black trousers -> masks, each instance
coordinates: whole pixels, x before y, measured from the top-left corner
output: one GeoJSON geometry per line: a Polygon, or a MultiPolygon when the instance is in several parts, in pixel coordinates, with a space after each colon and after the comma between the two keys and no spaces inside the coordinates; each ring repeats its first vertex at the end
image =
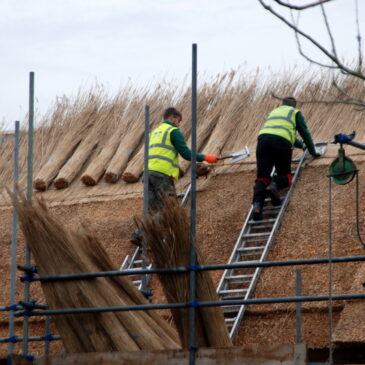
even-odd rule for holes
{"type": "Polygon", "coordinates": [[[254,189],[254,193],[253,202],[260,202],[263,204],[265,197],[265,189],[271,180],[271,173],[274,166],[276,170],[276,174],[273,179],[277,185],[278,189],[282,189],[289,186],[291,182],[291,171],[292,147],[290,143],[284,139],[278,138],[274,136],[264,135],[259,137],[256,149],[257,177],[254,189]]]}

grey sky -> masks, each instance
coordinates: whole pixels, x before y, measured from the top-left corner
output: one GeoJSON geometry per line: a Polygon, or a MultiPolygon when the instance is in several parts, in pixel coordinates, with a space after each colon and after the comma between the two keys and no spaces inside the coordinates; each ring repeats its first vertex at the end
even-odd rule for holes
{"type": "MultiPolygon", "coordinates": [[[[0,0],[0,47],[1,57],[0,80],[0,121],[12,124],[15,119],[23,119],[28,107],[28,80],[30,70],[35,72],[37,108],[43,114],[58,95],[74,95],[82,84],[86,87],[96,81],[103,84],[112,92],[116,91],[129,79],[138,85],[146,85],[149,81],[163,78],[180,80],[191,71],[191,43],[198,43],[198,69],[206,74],[212,75],[242,66],[249,71],[270,67],[274,71],[280,71],[294,64],[307,64],[298,54],[293,34],[286,26],[263,9],[256,0],[59,0],[0,0]]],[[[335,0],[327,5],[330,23],[333,27],[341,55],[346,59],[352,59],[356,54],[354,0],[335,0]]],[[[309,33],[323,37],[323,44],[328,44],[319,10],[307,11],[301,18],[301,22],[309,33]]],[[[365,28],[365,7],[359,4],[361,28],[365,28]]]]}

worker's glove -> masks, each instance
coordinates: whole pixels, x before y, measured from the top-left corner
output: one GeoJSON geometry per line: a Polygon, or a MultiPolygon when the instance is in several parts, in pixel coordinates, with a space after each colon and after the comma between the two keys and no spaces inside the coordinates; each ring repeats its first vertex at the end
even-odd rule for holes
{"type": "Polygon", "coordinates": [[[217,163],[219,159],[219,156],[215,155],[205,155],[205,161],[209,163],[217,163]]]}

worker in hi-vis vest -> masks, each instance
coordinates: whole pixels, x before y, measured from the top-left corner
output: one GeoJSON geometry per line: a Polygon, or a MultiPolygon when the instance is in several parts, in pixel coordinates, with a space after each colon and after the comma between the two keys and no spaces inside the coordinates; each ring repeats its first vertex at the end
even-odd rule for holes
{"type": "Polygon", "coordinates": [[[264,125],[260,131],[258,137],[256,152],[257,170],[257,176],[255,183],[253,197],[253,220],[262,220],[262,213],[265,197],[270,196],[272,205],[277,206],[281,204],[281,199],[279,194],[279,190],[290,186],[292,178],[291,169],[292,151],[293,147],[304,148],[308,148],[309,153],[316,158],[321,155],[316,152],[311,135],[306,125],[303,115],[296,107],[296,99],[292,97],[285,97],[283,101],[282,105],[274,110],[266,116],[264,125]],[[276,170],[275,176],[271,179],[271,173],[274,166],[276,170]],[[297,132],[303,139],[304,143],[296,138],[297,132]]]}
{"type": "MultiPolygon", "coordinates": [[[[159,210],[163,205],[164,196],[175,196],[175,186],[174,182],[179,179],[179,154],[186,160],[191,161],[191,151],[186,144],[184,136],[179,127],[182,121],[182,115],[177,109],[170,107],[165,110],[163,116],[163,122],[151,132],[149,140],[148,163],[148,205],[151,210],[155,212],[159,210]]],[[[205,155],[197,152],[196,157],[197,162],[217,163],[220,157],[216,155],[205,155]]],[[[142,237],[141,231],[137,230],[132,234],[131,241],[135,244],[140,245],[142,237]]]]}

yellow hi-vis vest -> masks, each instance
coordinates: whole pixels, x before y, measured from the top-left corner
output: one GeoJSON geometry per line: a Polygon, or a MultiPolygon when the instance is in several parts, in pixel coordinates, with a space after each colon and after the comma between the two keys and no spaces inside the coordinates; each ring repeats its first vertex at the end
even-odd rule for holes
{"type": "Polygon", "coordinates": [[[274,110],[266,116],[265,121],[264,127],[260,130],[259,135],[263,134],[267,134],[276,135],[284,138],[290,142],[293,146],[296,136],[296,115],[299,110],[287,105],[282,105],[274,110]]]}
{"type": "Polygon", "coordinates": [[[159,172],[172,177],[177,181],[179,177],[179,164],[178,153],[171,141],[171,132],[179,128],[174,127],[166,123],[162,123],[162,124],[152,131],[150,137],[149,143],[148,170],[159,172]]]}

